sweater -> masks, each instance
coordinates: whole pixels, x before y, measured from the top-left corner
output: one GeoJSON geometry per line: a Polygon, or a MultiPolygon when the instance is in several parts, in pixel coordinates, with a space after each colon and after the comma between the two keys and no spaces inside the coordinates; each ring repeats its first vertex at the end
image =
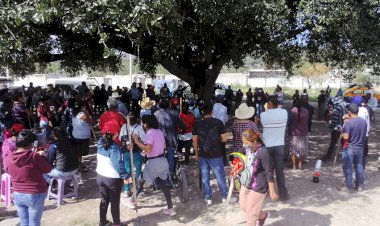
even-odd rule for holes
{"type": "Polygon", "coordinates": [[[46,158],[30,150],[25,150],[27,151],[19,152],[14,151],[10,153],[7,159],[7,171],[11,176],[11,180],[14,191],[21,193],[30,194],[36,194],[43,193],[47,192],[48,186],[43,176],[43,174],[49,173],[52,168],[46,158]]]}

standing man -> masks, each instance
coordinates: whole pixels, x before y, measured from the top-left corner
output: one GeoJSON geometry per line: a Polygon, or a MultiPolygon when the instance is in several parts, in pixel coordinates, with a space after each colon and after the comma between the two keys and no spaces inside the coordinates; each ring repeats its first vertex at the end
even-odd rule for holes
{"type": "Polygon", "coordinates": [[[265,145],[273,161],[275,169],[280,198],[281,201],[287,201],[289,198],[288,191],[285,184],[285,177],[283,172],[284,164],[284,147],[285,131],[287,123],[288,118],[288,114],[286,110],[278,108],[278,101],[276,96],[269,96],[268,101],[266,105],[266,111],[260,114],[260,120],[263,127],[263,131],[262,138],[265,145]]]}
{"type": "Polygon", "coordinates": [[[225,99],[226,97],[228,111],[230,111],[232,106],[232,102],[234,98],[235,100],[235,96],[233,90],[232,90],[230,85],[229,85],[227,90],[225,92],[225,99]]]}
{"type": "Polygon", "coordinates": [[[236,94],[235,101],[235,105],[236,107],[235,106],[236,110],[240,105],[242,101],[243,97],[243,91],[242,93],[241,89],[239,89],[236,94]]]}
{"type": "Polygon", "coordinates": [[[347,106],[348,114],[344,116],[345,120],[345,124],[342,131],[343,135],[342,137],[344,140],[344,150],[342,156],[343,167],[343,171],[345,176],[345,186],[339,190],[345,191],[352,190],[356,188],[358,192],[362,192],[364,185],[364,179],[363,156],[363,150],[365,138],[367,130],[367,126],[366,121],[358,116],[359,106],[353,103],[352,103],[347,106]],[[355,171],[355,187],[354,187],[352,179],[352,165],[354,165],[355,171]]]}
{"type": "MultiPolygon", "coordinates": [[[[343,96],[335,96],[332,100],[334,107],[333,114],[332,112],[331,120],[329,123],[329,127],[331,130],[331,139],[328,151],[324,157],[322,157],[322,161],[327,161],[332,159],[335,147],[338,141],[341,134],[341,129],[343,125],[343,118],[342,118],[345,113],[346,104],[343,100],[343,96]]],[[[337,144],[340,145],[342,144],[337,144]]]]}
{"type": "MultiPolygon", "coordinates": [[[[212,205],[212,189],[210,185],[210,170],[213,170],[216,177],[219,189],[222,197],[222,201],[225,202],[228,194],[228,190],[226,182],[223,160],[222,145],[227,142],[227,134],[223,123],[219,120],[212,117],[212,105],[204,105],[203,110],[204,118],[196,123],[193,130],[193,146],[196,159],[199,159],[200,173],[201,175],[205,201],[207,205],[212,205]]],[[[231,202],[237,201],[235,199],[231,200],[231,202]]]]}
{"type": "MultiPolygon", "coordinates": [[[[221,120],[224,126],[225,126],[227,121],[228,121],[227,107],[222,104],[223,100],[224,100],[224,96],[220,95],[217,95],[215,99],[216,103],[213,106],[212,117],[217,119],[221,120]]],[[[228,164],[225,145],[226,144],[222,144],[221,149],[222,147],[223,159],[224,164],[228,164]]]]}
{"type": "Polygon", "coordinates": [[[358,96],[354,96],[351,101],[351,103],[357,104],[359,108],[358,115],[358,117],[363,119],[365,120],[367,125],[366,134],[363,147],[363,167],[365,170],[366,160],[366,159],[368,155],[368,139],[370,128],[370,118],[369,113],[366,107],[362,105],[364,101],[364,100],[361,95],[360,97],[358,94],[358,96]]]}
{"type": "Polygon", "coordinates": [[[139,103],[138,103],[140,99],[141,95],[141,94],[137,87],[136,88],[136,83],[134,82],[133,81],[132,86],[130,90],[131,96],[132,107],[131,105],[131,111],[134,111],[139,112],[139,103]]]}
{"type": "Polygon", "coordinates": [[[160,110],[157,110],[154,114],[158,121],[159,125],[159,129],[161,129],[164,135],[165,139],[167,155],[167,159],[169,164],[169,170],[172,175],[175,171],[175,160],[174,155],[177,149],[178,143],[178,128],[185,132],[186,126],[182,121],[179,116],[179,112],[175,110],[170,108],[170,103],[168,98],[161,98],[160,103],[160,110]]]}

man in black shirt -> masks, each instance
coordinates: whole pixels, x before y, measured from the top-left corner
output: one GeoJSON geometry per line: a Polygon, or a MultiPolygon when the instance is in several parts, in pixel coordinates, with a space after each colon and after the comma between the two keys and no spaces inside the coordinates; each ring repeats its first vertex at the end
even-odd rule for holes
{"type": "MultiPolygon", "coordinates": [[[[222,147],[223,143],[227,142],[227,134],[223,123],[218,119],[212,117],[212,105],[204,105],[203,110],[204,118],[196,123],[193,130],[193,146],[197,160],[199,159],[200,172],[202,180],[202,184],[206,203],[211,206],[212,202],[212,190],[210,184],[210,170],[212,169],[216,177],[223,202],[225,202],[228,194],[228,190],[226,182],[226,177],[224,169],[222,147]]],[[[230,202],[236,201],[234,200],[230,202]]]]}

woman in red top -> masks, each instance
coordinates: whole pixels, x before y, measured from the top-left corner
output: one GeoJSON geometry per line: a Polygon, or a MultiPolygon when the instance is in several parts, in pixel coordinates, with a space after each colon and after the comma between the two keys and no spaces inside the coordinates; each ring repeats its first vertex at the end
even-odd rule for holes
{"type": "Polygon", "coordinates": [[[49,104],[49,98],[45,96],[40,98],[39,106],[37,108],[37,113],[39,118],[39,122],[40,128],[44,128],[46,130],[46,134],[47,138],[50,138],[50,123],[51,125],[50,119],[52,116],[52,112],[50,111],[49,104]]]}
{"type": "Polygon", "coordinates": [[[182,153],[182,150],[184,146],[185,148],[185,164],[189,164],[190,152],[190,151],[192,144],[192,132],[194,125],[196,121],[195,116],[190,112],[189,111],[189,107],[188,105],[184,103],[182,107],[182,113],[180,113],[180,117],[186,126],[186,127],[185,131],[181,131],[180,127],[179,130],[178,140],[179,140],[177,152],[182,153]]]}

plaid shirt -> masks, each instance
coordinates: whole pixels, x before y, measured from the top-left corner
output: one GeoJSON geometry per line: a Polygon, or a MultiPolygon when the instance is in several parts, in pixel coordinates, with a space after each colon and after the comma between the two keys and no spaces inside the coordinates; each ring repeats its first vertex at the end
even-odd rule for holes
{"type": "Polygon", "coordinates": [[[234,121],[233,126],[232,124],[233,142],[233,151],[238,151],[242,148],[243,144],[242,137],[242,133],[247,130],[251,129],[256,132],[259,132],[257,125],[252,121],[246,122],[242,122],[234,121]]]}

